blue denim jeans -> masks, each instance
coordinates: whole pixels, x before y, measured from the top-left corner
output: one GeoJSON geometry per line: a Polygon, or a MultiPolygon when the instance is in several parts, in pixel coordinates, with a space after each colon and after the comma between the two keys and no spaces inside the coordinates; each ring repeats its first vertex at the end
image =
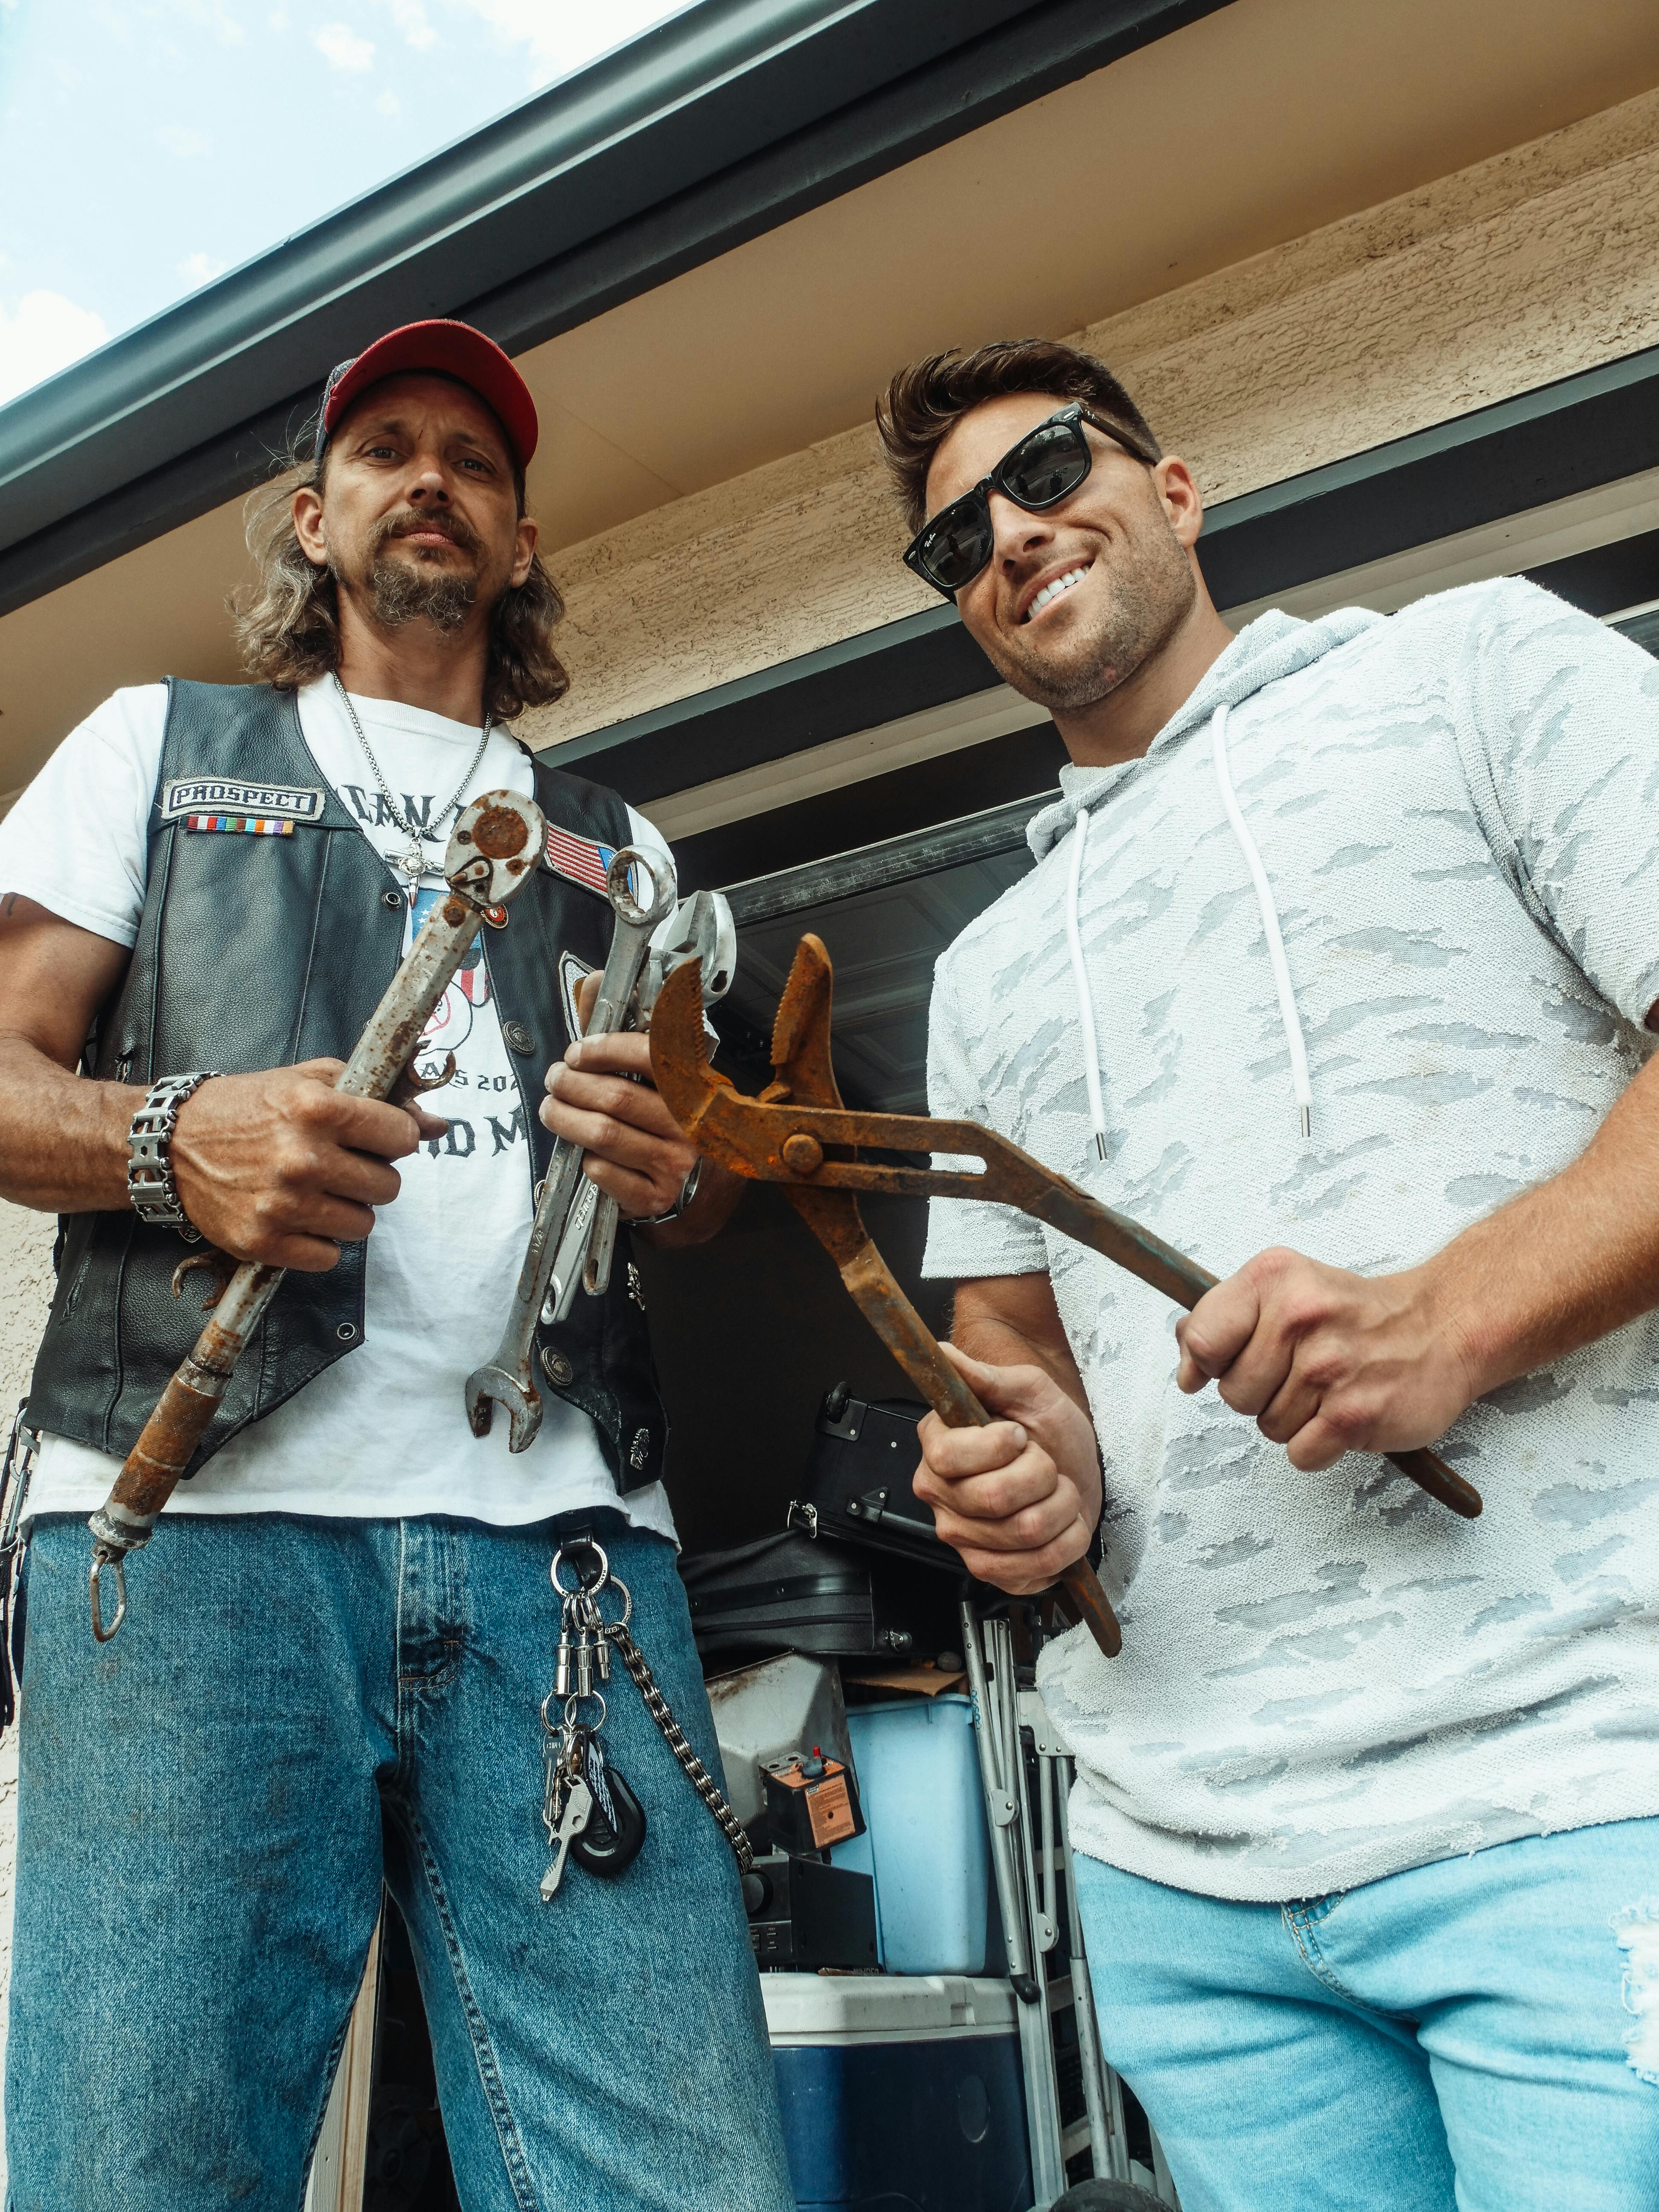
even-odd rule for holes
{"type": "MultiPolygon", "coordinates": [[[[14,2212],[295,2212],[386,1880],[408,1923],[431,2027],[441,2107],[465,2212],[790,2212],[770,2055],[732,1854],[617,1664],[603,1740],[647,1809],[650,1832],[639,1858],[612,1881],[568,1864],[557,1896],[545,1904],[539,1704],[551,1686],[559,1619],[548,1572],[557,1522],[506,1530],[444,1517],[366,1522],[271,1516],[168,1519],[130,1569],[131,1617],[111,1644],[94,1646],[88,1618],[88,1536],[78,1518],[43,1517],[33,1533],[21,1725],[16,1916],[4,2118],[14,2212]]],[[[711,1724],[672,1547],[608,1514],[586,1516],[633,1595],[637,1640],[699,1755],[718,1773],[711,1724]]]]}
{"type": "Polygon", "coordinates": [[[1301,1904],[1235,1904],[1164,1887],[1086,1858],[1079,1860],[1078,1889],[1106,2056],[1139,2096],[1160,2136],[1185,2212],[1654,2212],[1659,2191],[1659,1820],[1644,1820],[1516,1841],[1301,1904]]]}

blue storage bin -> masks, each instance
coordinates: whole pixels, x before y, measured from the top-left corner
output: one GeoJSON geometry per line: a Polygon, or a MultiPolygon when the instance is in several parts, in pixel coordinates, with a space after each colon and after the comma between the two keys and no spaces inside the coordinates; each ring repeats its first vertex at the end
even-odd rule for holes
{"type": "Polygon", "coordinates": [[[909,1978],[769,1972],[760,1976],[772,2042],[790,2176],[799,2212],[1024,2212],[1033,2201],[1014,1997],[1008,1984],[950,1976],[909,1978]]]}
{"type": "Polygon", "coordinates": [[[880,1964],[890,1973],[978,1975],[985,1972],[990,1887],[989,1850],[969,1698],[947,1692],[931,1699],[908,1698],[848,1709],[848,1722],[866,1833],[833,1848],[832,1862],[873,1875],[880,1964]]]}

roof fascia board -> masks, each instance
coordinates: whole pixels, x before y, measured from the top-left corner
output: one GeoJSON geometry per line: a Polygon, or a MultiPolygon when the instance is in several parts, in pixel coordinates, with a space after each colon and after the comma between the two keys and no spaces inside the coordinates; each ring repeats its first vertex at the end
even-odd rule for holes
{"type": "Polygon", "coordinates": [[[365,332],[425,314],[461,313],[520,351],[1227,3],[1227,0],[705,0],[695,8],[113,343],[0,412],[0,614],[198,514],[258,482],[335,362],[360,346],[365,332]]]}
{"type": "Polygon", "coordinates": [[[1048,0],[1035,7],[994,10],[1009,20],[982,27],[903,77],[896,72],[824,120],[653,210],[652,222],[545,262],[492,295],[477,296],[470,308],[509,351],[528,349],[662,283],[1084,76],[1230,3],[1230,0],[1048,0]]]}
{"type": "MultiPolygon", "coordinates": [[[[1213,599],[1224,610],[1659,465],[1659,347],[1543,387],[1222,503],[1209,511],[1198,549],[1213,599]]],[[[548,757],[561,765],[579,762],[637,805],[994,686],[1000,680],[949,605],[945,605],[556,746],[548,757]]]]}
{"type": "Polygon", "coordinates": [[[942,605],[554,746],[545,757],[561,767],[581,763],[630,797],[654,797],[788,757],[821,744],[997,685],[1001,681],[951,605],[942,605]]]}
{"type": "Polygon", "coordinates": [[[1552,502],[1659,465],[1659,349],[1652,347],[1220,504],[1207,515],[1199,550],[1207,583],[1218,607],[1233,606],[1552,502]]]}
{"type": "MultiPolygon", "coordinates": [[[[179,453],[183,410],[193,416],[193,444],[321,384],[331,364],[356,343],[382,293],[398,294],[424,261],[426,313],[444,312],[508,280],[513,233],[528,234],[574,247],[812,119],[814,88],[825,113],[858,94],[858,67],[842,43],[884,0],[708,0],[680,19],[546,92],[290,239],[201,294],[157,316],[21,399],[0,422],[0,482],[9,539],[36,528],[35,501],[76,501],[93,487],[103,447],[118,436],[130,476],[179,453]],[[464,250],[471,281],[447,287],[441,305],[429,277],[464,250]]],[[[1008,12],[997,0],[968,0],[965,15],[1008,12]]]]}
{"type": "Polygon", "coordinates": [[[1057,786],[1051,793],[1024,798],[931,828],[905,834],[834,856],[726,886],[726,891],[736,926],[742,929],[792,913],[870,893],[1027,847],[1027,827],[1042,799],[1060,796],[1057,786]]]}

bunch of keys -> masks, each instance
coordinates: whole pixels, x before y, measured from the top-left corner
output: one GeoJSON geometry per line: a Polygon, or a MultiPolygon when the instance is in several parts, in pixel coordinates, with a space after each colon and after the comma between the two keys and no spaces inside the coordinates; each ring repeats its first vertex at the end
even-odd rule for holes
{"type": "Polygon", "coordinates": [[[624,1584],[611,1579],[604,1548],[585,1537],[580,1547],[597,1555],[599,1572],[588,1584],[579,1580],[568,1591],[558,1578],[565,1547],[556,1551],[550,1570],[553,1586],[562,1600],[561,1631],[556,1665],[556,1685],[541,1707],[545,1782],[542,1817],[553,1858],[540,1886],[544,1902],[557,1893],[568,1856],[595,1875],[611,1877],[621,1874],[637,1855],[647,1833],[646,1813],[620,1771],[609,1762],[599,1741],[607,1708],[597,1684],[610,1680],[611,1649],[596,1597],[609,1584],[622,1597],[623,1626],[631,1615],[631,1597],[624,1584]],[[598,1718],[586,1721],[581,1715],[586,1706],[598,1706],[598,1718]],[[555,1721],[552,1710],[562,1702],[562,1719],[555,1721]]]}

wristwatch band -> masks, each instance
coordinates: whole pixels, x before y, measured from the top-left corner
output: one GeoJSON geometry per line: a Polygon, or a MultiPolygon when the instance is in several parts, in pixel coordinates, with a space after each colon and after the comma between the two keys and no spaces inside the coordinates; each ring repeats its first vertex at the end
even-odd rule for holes
{"type": "Polygon", "coordinates": [[[201,1234],[189,1221],[179,1201],[170,1158],[171,1144],[179,1109],[199,1087],[220,1072],[207,1070],[163,1078],[153,1084],[131,1123],[128,1138],[129,1160],[126,1182],[129,1198],[138,1218],[148,1224],[173,1227],[189,1242],[198,1241],[201,1234]]]}
{"type": "Polygon", "coordinates": [[[687,1211],[695,1200],[700,1181],[703,1158],[700,1156],[685,1178],[679,1197],[673,1206],[658,1216],[636,1218],[630,1225],[635,1227],[662,1225],[676,1221],[687,1211]]]}

